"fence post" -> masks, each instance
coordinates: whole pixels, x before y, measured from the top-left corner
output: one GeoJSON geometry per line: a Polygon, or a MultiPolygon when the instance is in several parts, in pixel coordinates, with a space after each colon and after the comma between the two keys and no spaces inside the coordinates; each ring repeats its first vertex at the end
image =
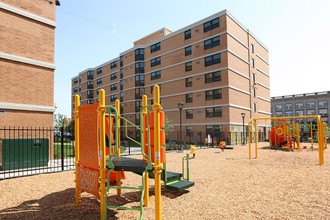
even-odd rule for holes
{"type": "Polygon", "coordinates": [[[64,127],[62,127],[60,128],[61,132],[61,169],[63,172],[64,168],[64,127]]]}

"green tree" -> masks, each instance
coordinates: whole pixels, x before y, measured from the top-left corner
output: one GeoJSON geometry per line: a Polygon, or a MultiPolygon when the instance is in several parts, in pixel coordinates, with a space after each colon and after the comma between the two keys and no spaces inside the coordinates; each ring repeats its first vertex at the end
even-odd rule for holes
{"type": "Polygon", "coordinates": [[[165,133],[166,135],[173,131],[174,131],[174,126],[173,128],[172,121],[166,116],[168,115],[165,115],[164,128],[165,133]]]}
{"type": "Polygon", "coordinates": [[[67,117],[64,115],[59,113],[55,115],[55,127],[58,128],[62,128],[60,127],[66,128],[68,125],[69,124],[68,121],[67,117]]]}

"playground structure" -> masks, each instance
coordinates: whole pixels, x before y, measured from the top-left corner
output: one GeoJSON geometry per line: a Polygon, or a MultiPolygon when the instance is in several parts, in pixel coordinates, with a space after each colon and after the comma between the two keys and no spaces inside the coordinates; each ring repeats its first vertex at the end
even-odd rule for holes
{"type": "Polygon", "coordinates": [[[120,101],[116,100],[115,107],[111,106],[105,106],[105,92],[101,89],[99,93],[99,103],[80,106],[79,96],[75,96],[75,166],[75,181],[76,185],[75,194],[77,207],[81,202],[81,192],[85,191],[94,195],[100,200],[100,219],[106,219],[107,212],[107,208],[120,209],[140,210],[140,220],[143,216],[143,206],[149,206],[149,177],[155,179],[155,219],[161,219],[161,179],[167,188],[174,189],[181,191],[194,185],[189,179],[189,155],[183,156],[182,173],[170,172],[166,170],[165,146],[164,117],[164,112],[161,111],[159,88],[156,84],[154,88],[154,103],[152,107],[147,105],[147,96],[143,96],[140,114],[140,123],[141,127],[134,125],[120,115],[120,101]],[[127,190],[136,190],[141,192],[140,203],[139,207],[116,206],[107,204],[107,199],[110,194],[111,189],[117,190],[117,196],[121,196],[122,189],[127,190]],[[121,121],[125,122],[126,137],[140,145],[141,147],[142,159],[137,159],[121,156],[120,147],[120,135],[121,121]],[[124,172],[132,172],[142,177],[141,185],[135,187],[129,186],[124,186],[121,182],[126,178],[124,172]],[[137,141],[127,136],[127,130],[128,124],[137,128],[140,132],[141,141],[137,141]],[[184,160],[186,163],[186,176],[184,170],[184,160]]]}
{"type": "Polygon", "coordinates": [[[299,123],[294,123],[294,120],[309,119],[316,119],[317,121],[316,126],[311,123],[309,127],[310,135],[311,147],[313,147],[314,141],[313,142],[314,136],[317,136],[318,149],[319,153],[319,165],[324,165],[324,152],[327,143],[326,138],[326,123],[322,122],[320,115],[314,115],[312,116],[294,116],[284,117],[262,118],[251,118],[248,125],[249,157],[250,160],[252,156],[251,144],[254,140],[255,148],[255,158],[259,157],[258,156],[258,130],[257,121],[264,120],[271,120],[273,125],[270,134],[270,148],[280,148],[292,150],[295,149],[299,151],[301,150],[301,127],[299,123]],[[312,128],[316,127],[316,129],[312,128]]]}

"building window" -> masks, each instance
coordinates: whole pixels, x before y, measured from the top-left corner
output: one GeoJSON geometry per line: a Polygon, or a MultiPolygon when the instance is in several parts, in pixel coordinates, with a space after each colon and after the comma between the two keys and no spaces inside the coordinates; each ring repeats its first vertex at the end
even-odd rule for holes
{"type": "Polygon", "coordinates": [[[74,84],[78,83],[79,79],[77,78],[74,79],[74,84]]]}
{"type": "Polygon", "coordinates": [[[144,60],[144,49],[142,48],[138,48],[140,49],[136,49],[135,52],[135,61],[139,61],[144,60]]]}
{"type": "Polygon", "coordinates": [[[253,103],[253,112],[256,113],[257,111],[257,103],[253,103]]]}
{"type": "Polygon", "coordinates": [[[253,97],[256,98],[256,89],[257,88],[253,87],[253,97]]]}
{"type": "Polygon", "coordinates": [[[203,24],[204,32],[206,32],[218,27],[219,27],[219,18],[215,18],[217,19],[214,19],[203,24]]]}
{"type": "Polygon", "coordinates": [[[186,47],[185,48],[185,56],[191,55],[192,53],[192,47],[190,46],[186,47]]]}
{"type": "Polygon", "coordinates": [[[303,111],[301,110],[296,110],[295,113],[296,116],[303,116],[303,111]]]}
{"type": "Polygon", "coordinates": [[[142,97],[145,93],[145,89],[143,88],[135,88],[135,99],[142,99],[142,97]]]}
{"type": "Polygon", "coordinates": [[[144,68],[144,62],[138,62],[136,63],[135,64],[135,74],[144,73],[145,69],[144,68]]]}
{"type": "Polygon", "coordinates": [[[310,109],[306,111],[306,114],[309,115],[315,115],[315,109],[310,109]]]}
{"type": "Polygon", "coordinates": [[[94,98],[93,93],[93,91],[92,90],[88,90],[87,93],[87,98],[94,98]]]}
{"type": "Polygon", "coordinates": [[[218,37],[214,37],[210,39],[204,41],[204,50],[206,50],[217,46],[220,45],[220,36],[216,36],[218,37]]]}
{"type": "Polygon", "coordinates": [[[136,75],[135,78],[135,86],[144,86],[144,75],[136,75]]]}
{"type": "Polygon", "coordinates": [[[191,38],[191,29],[190,29],[184,32],[184,39],[186,40],[191,38]]]}
{"type": "Polygon", "coordinates": [[[161,48],[160,42],[158,43],[157,43],[153,45],[151,45],[150,49],[150,53],[152,53],[160,50],[161,48]]]}
{"type": "Polygon", "coordinates": [[[142,107],[142,102],[140,101],[136,101],[135,104],[135,110],[136,112],[140,112],[140,111],[142,107]]]}
{"type": "Polygon", "coordinates": [[[186,119],[193,119],[193,110],[191,110],[187,109],[186,112],[186,119]]]}
{"type": "Polygon", "coordinates": [[[212,108],[206,108],[206,118],[218,117],[222,117],[222,108],[220,107],[214,107],[212,108]]]}
{"type": "Polygon", "coordinates": [[[187,94],[186,95],[186,103],[192,103],[193,101],[193,94],[191,93],[187,94]]]}
{"type": "Polygon", "coordinates": [[[254,44],[251,43],[251,53],[254,53],[254,44]]]}
{"type": "Polygon", "coordinates": [[[158,58],[151,59],[151,67],[158,65],[162,64],[161,63],[161,58],[160,57],[156,57],[158,58]]]}
{"type": "Polygon", "coordinates": [[[303,109],[304,108],[304,104],[302,103],[295,103],[295,109],[303,109]]]}
{"type": "Polygon", "coordinates": [[[75,93],[79,91],[79,88],[78,87],[74,87],[73,92],[74,90],[74,94],[75,93]]]}
{"type": "MultiPolygon", "coordinates": [[[[124,93],[122,92],[120,92],[120,102],[123,102],[124,101],[123,96],[124,98],[124,93]]],[[[123,113],[122,110],[121,113],[123,113]]]]}
{"type": "Polygon", "coordinates": [[[255,68],[255,62],[254,58],[251,58],[252,68],[255,68]]]}
{"type": "Polygon", "coordinates": [[[204,58],[204,63],[205,67],[208,66],[222,62],[221,61],[221,54],[219,53],[217,54],[213,54],[215,55],[208,56],[204,58]]]}
{"type": "Polygon", "coordinates": [[[110,98],[111,103],[112,102],[116,100],[117,98],[117,96],[115,95],[111,95],[110,98]]]}
{"type": "Polygon", "coordinates": [[[123,67],[123,63],[124,57],[122,56],[120,56],[120,67],[123,67]]]}
{"type": "Polygon", "coordinates": [[[315,102],[307,102],[306,104],[306,108],[309,109],[314,109],[315,107],[315,102]]]}
{"type": "Polygon", "coordinates": [[[284,109],[287,110],[293,110],[293,104],[292,103],[288,103],[284,105],[284,109]]]}
{"type": "Polygon", "coordinates": [[[110,79],[112,80],[117,79],[117,73],[116,72],[111,74],[110,75],[110,79]]]}
{"type": "Polygon", "coordinates": [[[123,77],[123,68],[121,68],[120,71],[120,79],[124,78],[123,77]]]}
{"type": "Polygon", "coordinates": [[[117,67],[117,61],[113,61],[115,62],[111,62],[110,67],[112,69],[117,67]]]}
{"type": "Polygon", "coordinates": [[[319,109],[319,115],[323,116],[324,117],[328,116],[328,110],[326,109],[319,109]]]}
{"type": "Polygon", "coordinates": [[[320,109],[321,108],[327,108],[328,106],[328,102],[326,101],[319,101],[318,105],[320,109]]]}
{"type": "Polygon", "coordinates": [[[185,81],[186,87],[191,87],[192,85],[192,77],[188,77],[190,78],[186,78],[185,81]]]}
{"type": "Polygon", "coordinates": [[[275,107],[275,111],[282,111],[283,109],[283,108],[282,104],[276,104],[275,107]]]}
{"type": "Polygon", "coordinates": [[[285,116],[293,116],[293,112],[291,111],[286,111],[285,114],[285,116]]]}
{"type": "Polygon", "coordinates": [[[90,70],[88,71],[87,72],[87,78],[88,80],[92,80],[93,79],[94,71],[90,70]]]}
{"type": "Polygon", "coordinates": [[[220,99],[222,98],[222,94],[221,89],[213,89],[215,90],[211,90],[205,91],[205,99],[208,100],[220,99]]]}
{"type": "Polygon", "coordinates": [[[111,91],[116,90],[117,90],[117,83],[113,83],[115,84],[111,84],[110,87],[111,91]]]}
{"type": "Polygon", "coordinates": [[[256,84],[256,74],[254,73],[252,73],[252,83],[255,84],[256,84]]]}
{"type": "Polygon", "coordinates": [[[191,62],[186,62],[185,65],[185,71],[188,72],[186,71],[191,71],[192,69],[192,62],[190,61],[191,62]]]}
{"type": "Polygon", "coordinates": [[[120,90],[123,90],[123,80],[120,80],[120,90]]]}
{"type": "MultiPolygon", "coordinates": [[[[87,81],[87,89],[94,89],[93,83],[94,85],[93,81],[87,81]]],[[[102,84],[102,79],[101,82],[102,84]]]]}
{"type": "Polygon", "coordinates": [[[161,77],[161,72],[159,69],[158,71],[152,72],[151,75],[151,80],[160,79],[161,77]]]}
{"type": "Polygon", "coordinates": [[[283,112],[275,112],[275,116],[278,117],[282,117],[283,116],[283,112]]]}
{"type": "Polygon", "coordinates": [[[103,73],[101,72],[103,71],[102,67],[98,67],[100,68],[97,68],[97,74],[103,73]]]}
{"type": "Polygon", "coordinates": [[[102,84],[102,78],[98,78],[97,81],[97,85],[102,84]]]}
{"type": "Polygon", "coordinates": [[[221,81],[221,72],[219,71],[215,71],[217,72],[206,73],[205,76],[205,83],[210,83],[218,81],[221,81]]]}

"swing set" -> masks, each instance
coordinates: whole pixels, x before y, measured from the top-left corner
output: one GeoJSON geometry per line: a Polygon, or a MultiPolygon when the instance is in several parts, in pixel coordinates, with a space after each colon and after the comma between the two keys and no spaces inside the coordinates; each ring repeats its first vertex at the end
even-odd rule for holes
{"type": "Polygon", "coordinates": [[[295,149],[299,151],[301,150],[301,127],[299,123],[293,123],[297,118],[298,120],[305,119],[316,119],[317,123],[317,128],[314,130],[311,122],[310,127],[310,133],[311,147],[313,148],[314,140],[313,142],[314,136],[317,136],[318,149],[319,153],[319,165],[324,165],[324,152],[327,143],[326,138],[326,123],[322,122],[320,115],[312,115],[310,116],[293,116],[283,117],[261,118],[251,118],[248,124],[248,136],[249,158],[250,160],[252,157],[252,153],[251,144],[254,140],[255,150],[255,159],[259,158],[258,157],[258,128],[257,121],[267,120],[271,120],[273,126],[271,130],[269,139],[271,148],[279,148],[289,150],[293,150],[295,149]],[[315,131],[316,135],[313,135],[315,131]]]}

